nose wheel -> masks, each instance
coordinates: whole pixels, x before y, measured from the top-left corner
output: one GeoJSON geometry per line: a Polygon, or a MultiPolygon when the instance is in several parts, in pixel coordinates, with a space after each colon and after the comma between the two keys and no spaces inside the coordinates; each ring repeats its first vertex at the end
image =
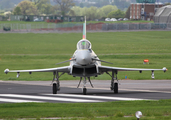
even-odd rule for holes
{"type": "Polygon", "coordinates": [[[87,89],[85,88],[83,88],[83,95],[86,95],[87,93],[87,89]]]}
{"type": "Polygon", "coordinates": [[[53,83],[53,94],[57,94],[57,84],[55,83],[53,83]]]}
{"type": "MultiPolygon", "coordinates": [[[[86,95],[87,93],[86,85],[87,81],[86,82],[86,77],[84,77],[83,84],[83,89],[82,87],[83,95],[86,95]]],[[[90,82],[90,84],[92,87],[93,89],[93,85],[90,79],[90,77],[87,77],[89,82],[90,82]]],[[[78,85],[77,87],[78,89],[82,80],[82,77],[80,77],[80,80],[78,85]]]]}
{"type": "Polygon", "coordinates": [[[118,92],[118,83],[114,83],[114,93],[117,94],[118,92]]]}

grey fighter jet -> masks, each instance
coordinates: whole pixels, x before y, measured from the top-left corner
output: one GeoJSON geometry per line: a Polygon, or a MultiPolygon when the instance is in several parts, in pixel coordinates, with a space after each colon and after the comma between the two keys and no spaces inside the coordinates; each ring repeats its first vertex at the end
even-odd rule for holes
{"type": "Polygon", "coordinates": [[[86,84],[88,80],[93,88],[93,86],[91,82],[90,77],[96,77],[101,74],[106,73],[111,76],[111,84],[110,89],[115,92],[113,93],[118,93],[118,81],[117,77],[118,71],[139,71],[140,73],[143,71],[151,71],[152,73],[152,78],[154,78],[154,71],[157,70],[161,70],[165,72],[167,71],[166,67],[165,67],[162,69],[152,69],[132,68],[127,68],[115,67],[103,66],[102,67],[101,62],[110,63],[99,59],[92,49],[92,47],[90,41],[86,39],[86,20],[85,23],[83,25],[83,39],[81,40],[77,43],[77,49],[70,60],[59,63],[58,64],[64,63],[66,62],[70,62],[70,65],[68,66],[53,68],[43,69],[23,70],[11,70],[7,69],[4,71],[6,74],[10,72],[15,72],[17,73],[17,77],[19,77],[21,72],[27,72],[30,74],[33,72],[53,72],[53,76],[54,76],[52,83],[53,81],[53,86],[52,88],[53,94],[57,94],[57,90],[58,92],[60,90],[60,86],[59,79],[64,73],[68,73],[66,74],[71,75],[74,77],[80,77],[80,80],[78,84],[77,89],[80,85],[81,81],[83,82],[83,94],[86,95],[87,93],[86,84]],[[111,72],[111,74],[108,73],[111,72]],[[61,73],[60,75],[58,74],[61,73]]]}

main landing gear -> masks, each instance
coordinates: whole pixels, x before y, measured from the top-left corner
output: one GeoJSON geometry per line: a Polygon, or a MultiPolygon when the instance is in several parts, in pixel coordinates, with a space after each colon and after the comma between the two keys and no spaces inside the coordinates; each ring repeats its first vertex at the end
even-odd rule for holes
{"type": "Polygon", "coordinates": [[[52,88],[53,94],[57,94],[57,91],[60,91],[60,85],[59,78],[65,73],[63,73],[59,76],[58,72],[56,71],[52,73],[54,74],[52,75],[54,75],[52,83],[53,83],[53,87],[52,88]]]}
{"type": "MultiPolygon", "coordinates": [[[[83,82],[83,90],[82,88],[83,92],[83,95],[86,95],[87,93],[86,85],[87,81],[85,76],[83,82]]],[[[90,77],[87,77],[92,87],[93,89],[93,84],[91,82],[90,77]]],[[[82,77],[80,77],[80,80],[78,85],[77,88],[79,87],[82,80],[82,77]]]]}
{"type": "Polygon", "coordinates": [[[117,75],[117,71],[112,71],[112,75],[110,75],[107,71],[106,73],[111,76],[112,80],[111,81],[111,85],[110,89],[114,91],[115,94],[119,93],[118,92],[118,83],[117,75]],[[117,82],[115,82],[116,80],[117,82]],[[116,77],[115,78],[115,76],[116,76],[116,77]]]}

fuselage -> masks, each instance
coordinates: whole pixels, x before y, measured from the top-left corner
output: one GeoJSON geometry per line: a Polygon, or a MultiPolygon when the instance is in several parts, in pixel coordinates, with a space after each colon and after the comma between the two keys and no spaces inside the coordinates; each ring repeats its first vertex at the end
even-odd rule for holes
{"type": "Polygon", "coordinates": [[[99,61],[99,59],[92,49],[91,50],[91,45],[90,41],[86,40],[87,39],[84,39],[80,40],[77,44],[77,49],[74,53],[71,59],[73,60],[70,63],[71,69],[70,74],[74,75],[72,76],[77,76],[82,77],[87,76],[91,77],[92,76],[97,76],[99,73],[98,66],[102,65],[100,64],[102,63],[96,60],[98,59],[99,61]]]}

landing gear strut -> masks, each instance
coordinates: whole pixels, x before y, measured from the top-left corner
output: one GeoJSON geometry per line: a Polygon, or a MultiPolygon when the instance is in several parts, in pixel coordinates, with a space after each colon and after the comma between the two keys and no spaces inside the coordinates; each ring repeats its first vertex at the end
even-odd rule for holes
{"type": "Polygon", "coordinates": [[[86,82],[86,77],[84,77],[83,84],[83,95],[86,95],[87,93],[86,84],[87,80],[86,82]]]}
{"type": "Polygon", "coordinates": [[[59,76],[58,72],[56,71],[52,73],[54,74],[52,75],[54,75],[52,83],[53,83],[53,87],[52,88],[53,94],[57,94],[57,91],[60,91],[60,84],[59,79],[64,73],[64,72],[59,76]]]}
{"type": "MultiPolygon", "coordinates": [[[[86,85],[87,81],[85,76],[83,82],[83,90],[82,88],[83,92],[83,95],[86,95],[87,93],[86,85]]],[[[90,79],[90,77],[87,77],[89,82],[90,82],[90,84],[92,87],[93,89],[93,85],[90,79]]],[[[80,80],[78,85],[77,87],[78,89],[82,80],[82,77],[80,77],[80,80]]]]}
{"type": "Polygon", "coordinates": [[[115,94],[119,93],[118,92],[118,83],[117,75],[117,71],[112,71],[112,75],[110,75],[107,71],[106,73],[111,76],[112,80],[111,81],[111,85],[110,89],[114,91],[115,94]],[[116,74],[116,78],[115,76],[116,74]],[[116,80],[117,82],[115,82],[116,80]]]}

